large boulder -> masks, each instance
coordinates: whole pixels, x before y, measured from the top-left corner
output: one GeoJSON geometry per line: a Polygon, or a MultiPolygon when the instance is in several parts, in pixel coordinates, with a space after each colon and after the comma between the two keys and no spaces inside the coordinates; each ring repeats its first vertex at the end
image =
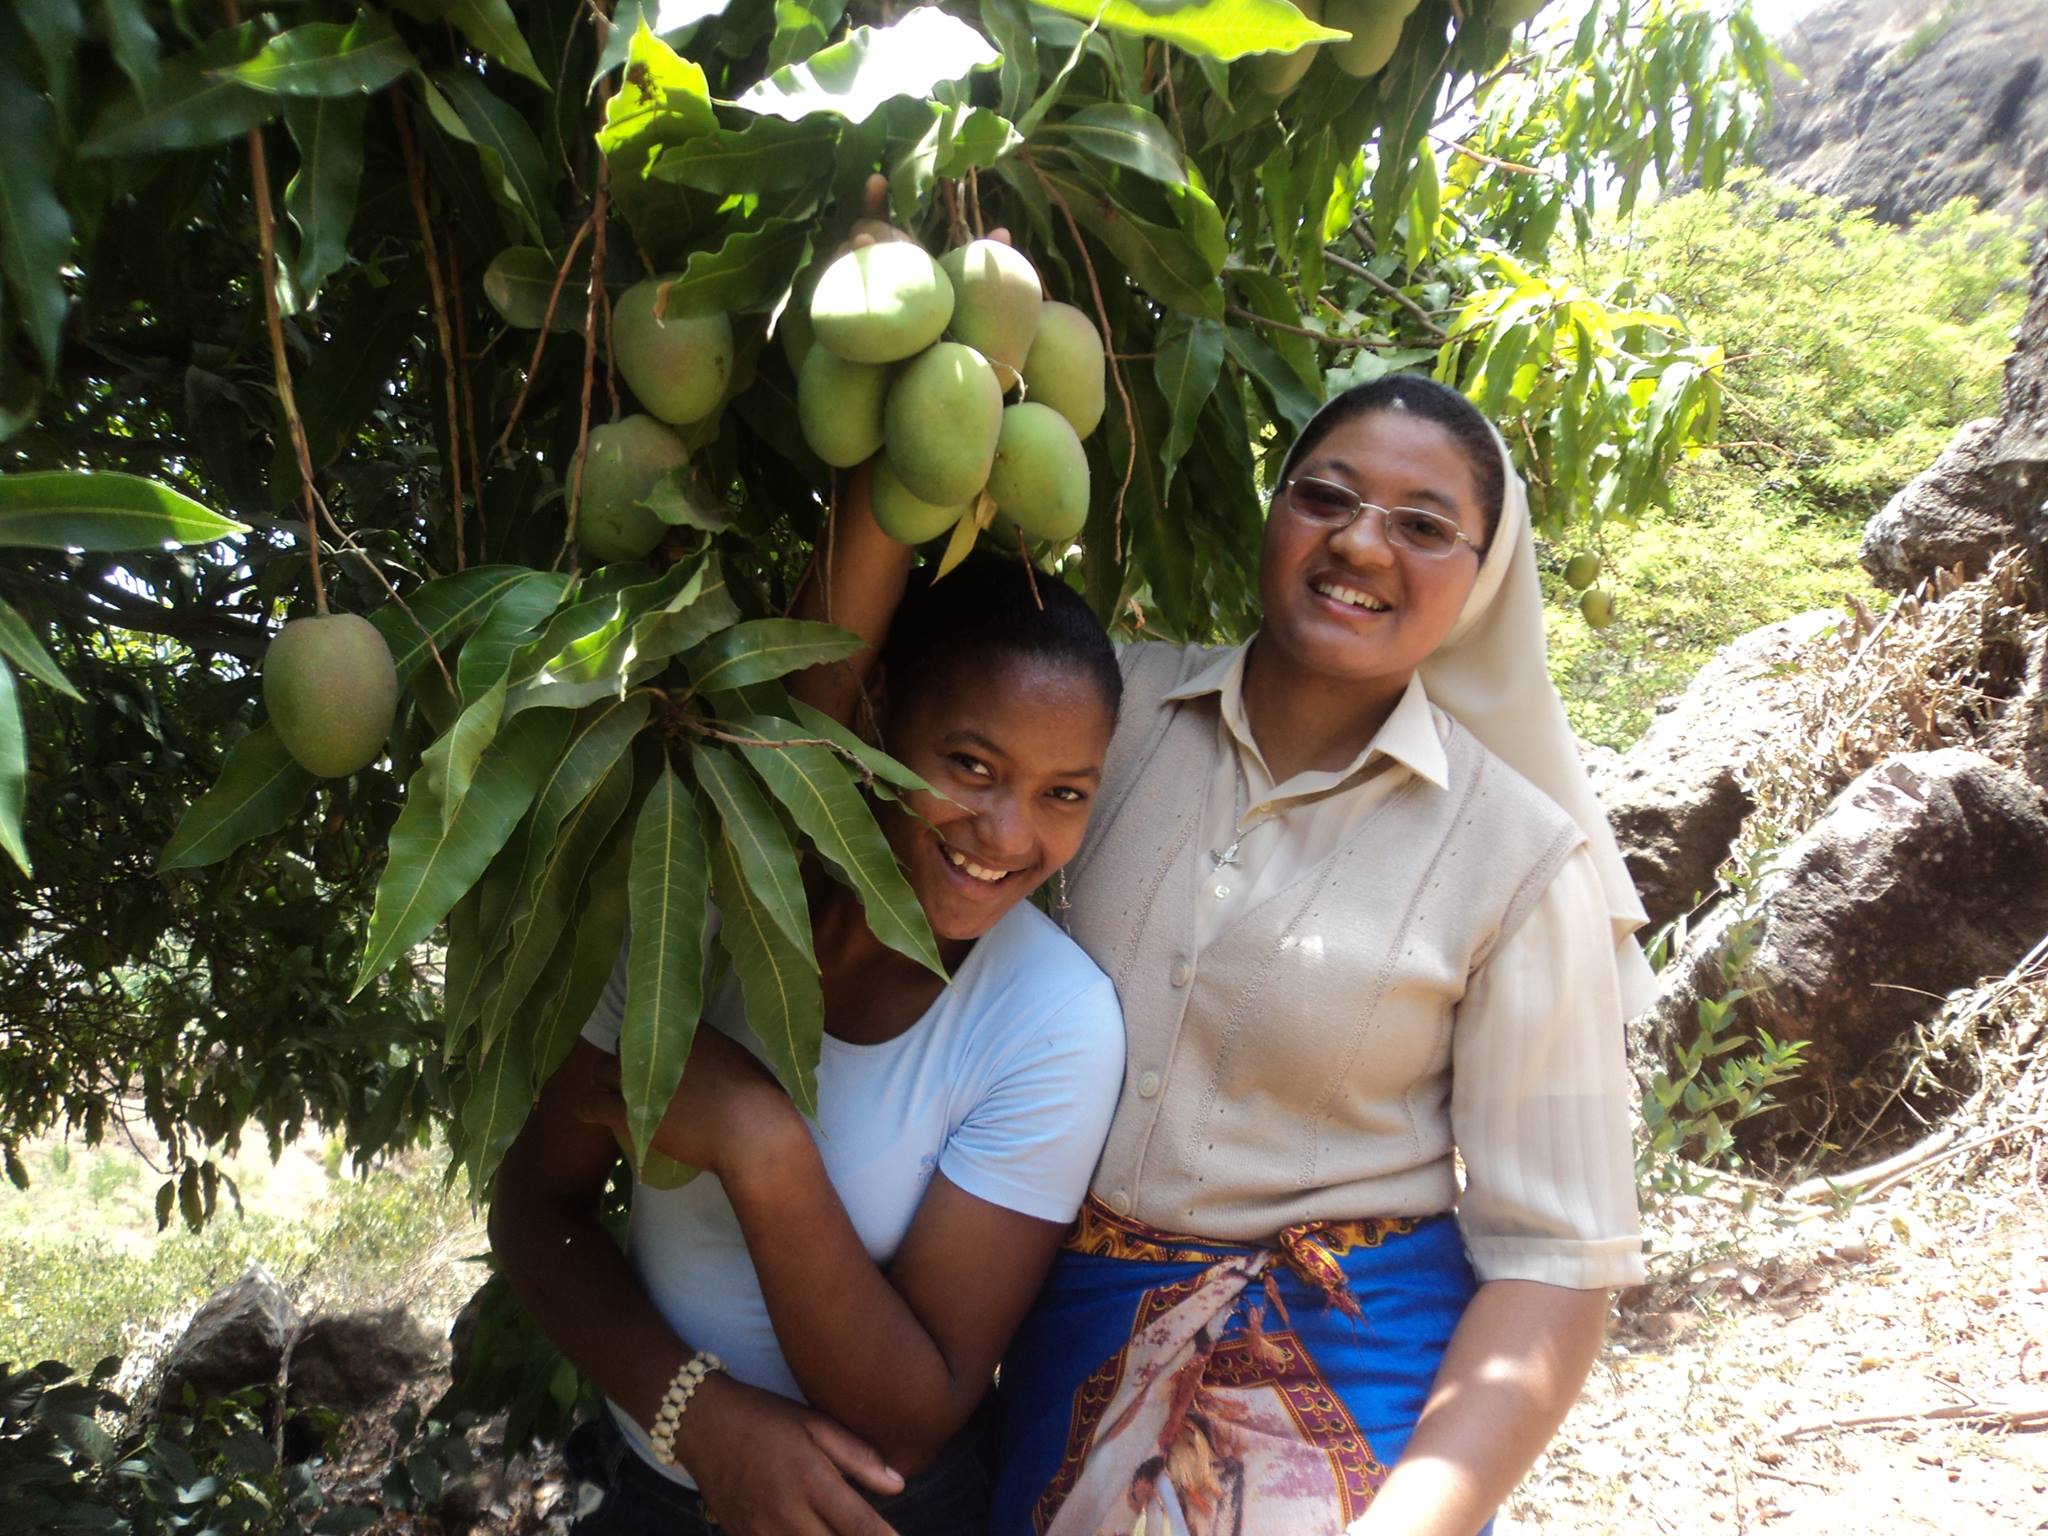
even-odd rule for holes
{"type": "Polygon", "coordinates": [[[1779,46],[1801,76],[1777,80],[1772,127],[1758,148],[1761,161],[1776,175],[1901,223],[1963,195],[2016,214],[2048,190],[2048,6],[2035,0],[1828,0],[1807,15],[1779,46]]]}
{"type": "MultiPolygon", "coordinates": [[[[1780,1038],[1807,1040],[1808,1084],[1853,1099],[1855,1081],[1882,1052],[1904,1040],[1947,993],[2009,970],[2048,929],[2048,792],[1979,753],[1953,748],[1891,757],[1855,779],[1805,833],[1786,849],[1757,889],[1758,924],[1742,1019],[1780,1038]]],[[[1722,992],[1716,956],[1734,914],[1724,909],[1672,964],[1660,1003],[1635,1028],[1638,1070],[1687,1033],[1699,998],[1722,992]]]]}
{"type": "Polygon", "coordinates": [[[2048,608],[2048,240],[2043,240],[2034,265],[2029,306],[2023,317],[2014,351],[2007,362],[1999,434],[1992,452],[2002,473],[2010,478],[2018,505],[2026,509],[2025,526],[2031,551],[2036,593],[2048,608]]]}
{"type": "Polygon", "coordinates": [[[1814,610],[1751,632],[1726,645],[1695,678],[1684,694],[1664,705],[1644,736],[1615,764],[1603,758],[1588,765],[1652,924],[1666,923],[1715,887],[1715,876],[1752,804],[1740,776],[1761,746],[1785,728],[1796,702],[1786,669],[1814,639],[1844,621],[1836,610],[1814,610]]]}
{"type": "Polygon", "coordinates": [[[1880,587],[1906,592],[1938,570],[1962,566],[1967,577],[1981,576],[1995,554],[2023,539],[2031,511],[2021,484],[1998,455],[2002,427],[1998,418],[1984,418],[1964,425],[1934,464],[1913,479],[1865,526],[1859,560],[1880,587]]]}
{"type": "Polygon", "coordinates": [[[288,1399],[294,1407],[322,1407],[346,1414],[369,1409],[432,1367],[437,1351],[435,1341],[403,1306],[384,1309],[318,1316],[306,1324],[295,1344],[291,1358],[288,1399]]]}
{"type": "Polygon", "coordinates": [[[206,1299],[166,1358],[158,1398],[166,1409],[182,1409],[188,1387],[195,1401],[222,1396],[253,1386],[275,1385],[283,1353],[301,1325],[301,1315],[284,1288],[261,1264],[252,1262],[241,1276],[206,1299]]]}

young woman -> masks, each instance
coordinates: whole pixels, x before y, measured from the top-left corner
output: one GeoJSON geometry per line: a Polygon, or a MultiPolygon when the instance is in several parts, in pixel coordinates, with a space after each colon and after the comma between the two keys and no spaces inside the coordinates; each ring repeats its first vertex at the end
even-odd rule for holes
{"type": "Polygon", "coordinates": [[[542,1329],[610,1399],[590,1453],[605,1502],[575,1527],[580,1536],[686,1536],[718,1526],[738,1536],[953,1536],[987,1527],[991,1424],[982,1407],[997,1363],[1080,1203],[1116,1097],[1123,1038],[1113,990],[1098,968],[1026,898],[1078,850],[1122,691],[1116,659],[1100,627],[1073,593],[992,556],[973,560],[905,602],[882,665],[882,744],[934,787],[877,808],[885,833],[938,939],[950,985],[882,946],[847,889],[812,870],[808,889],[827,1020],[816,1121],[805,1121],[761,1065],[731,978],[710,996],[684,1078],[654,1145],[705,1174],[679,1189],[634,1188],[628,1252],[622,1254],[597,1221],[624,1122],[614,1052],[624,1005],[622,969],[499,1170],[491,1220],[493,1249],[542,1329]]]}
{"type": "MultiPolygon", "coordinates": [[[[1648,974],[1629,934],[1644,920],[1545,672],[1541,608],[1524,494],[1498,437],[1462,396],[1427,380],[1398,376],[1339,395],[1300,434],[1281,469],[1261,556],[1261,629],[1239,648],[1140,645],[1123,653],[1127,692],[1088,845],[1069,873],[1068,929],[1117,983],[1128,1029],[1123,1089],[1089,1201],[1003,1365],[997,1536],[1232,1532],[1252,1536],[1474,1536],[1553,1433],[1595,1356],[1611,1289],[1641,1275],[1621,1025],[1648,974]]],[[[880,635],[904,557],[849,517],[837,537],[833,595],[839,623],[880,635]]]]}

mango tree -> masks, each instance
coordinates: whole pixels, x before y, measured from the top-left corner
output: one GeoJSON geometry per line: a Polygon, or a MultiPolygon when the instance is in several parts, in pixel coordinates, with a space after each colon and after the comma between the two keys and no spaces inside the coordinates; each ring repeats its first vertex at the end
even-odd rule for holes
{"type": "Polygon", "coordinates": [[[1546,253],[1601,205],[1682,175],[1713,183],[1761,124],[1770,52],[1746,14],[1691,0],[1603,0],[1548,31],[1529,0],[958,0],[915,6],[820,0],[327,0],[238,8],[233,0],[43,0],[0,15],[0,544],[0,653],[23,680],[0,695],[0,845],[10,857],[0,1148],[62,1121],[99,1136],[118,1110],[152,1123],[167,1159],[159,1213],[203,1220],[218,1185],[212,1156],[255,1121],[275,1143],[315,1117],[368,1156],[442,1127],[480,1190],[630,936],[624,1062],[636,1157],[679,1075],[708,977],[699,955],[712,903],[725,915],[707,966],[733,968],[789,1092],[808,1101],[822,1024],[799,859],[854,887],[886,940],[936,968],[936,950],[866,806],[913,782],[900,765],[788,697],[780,679],[852,648],[844,632],[784,617],[846,467],[887,443],[880,493],[891,527],[942,562],[989,538],[1084,591],[1109,622],[1151,636],[1228,639],[1249,632],[1264,498],[1281,451],[1329,392],[1395,369],[1434,369],[1499,421],[1531,481],[1543,533],[1562,540],[1655,503],[1674,460],[1714,435],[1719,354],[1655,298],[1588,294],[1549,273],[1546,253]],[[980,423],[1036,466],[1024,481],[919,449],[963,388],[980,423]],[[866,353],[859,291],[889,293],[897,343],[866,353]],[[148,506],[140,537],[114,544],[75,509],[148,506]],[[842,264],[910,275],[847,286],[842,264]]]}

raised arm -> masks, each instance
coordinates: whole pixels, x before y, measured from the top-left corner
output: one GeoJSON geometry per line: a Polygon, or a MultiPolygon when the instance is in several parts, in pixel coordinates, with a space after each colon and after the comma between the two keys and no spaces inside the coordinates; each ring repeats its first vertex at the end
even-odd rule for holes
{"type": "MultiPolygon", "coordinates": [[[[582,1113],[599,1074],[612,1058],[581,1040],[547,1087],[498,1171],[490,1216],[491,1246],[516,1293],[551,1342],[610,1398],[643,1425],[652,1424],[669,1382],[693,1350],[669,1326],[647,1294],[630,1263],[597,1219],[600,1198],[619,1153],[611,1132],[582,1113]]],[[[712,1508],[735,1536],[762,1536],[828,1530],[839,1536],[890,1536],[890,1528],[848,1484],[849,1476],[886,1495],[903,1486],[872,1449],[817,1412],[714,1372],[693,1397],[679,1427],[674,1448],[712,1508]]]]}
{"type": "Polygon", "coordinates": [[[857,727],[856,716],[888,627],[905,591],[915,550],[890,538],[877,524],[870,507],[868,491],[871,465],[863,465],[842,476],[838,497],[820,541],[816,560],[799,588],[792,610],[793,617],[831,623],[860,635],[868,644],[851,658],[796,674],[787,681],[791,694],[847,726],[857,727]]]}

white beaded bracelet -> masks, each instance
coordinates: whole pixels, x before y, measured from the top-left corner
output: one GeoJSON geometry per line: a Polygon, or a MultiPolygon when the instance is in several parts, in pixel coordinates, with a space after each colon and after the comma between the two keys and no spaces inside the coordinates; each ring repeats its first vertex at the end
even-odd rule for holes
{"type": "Polygon", "coordinates": [[[724,1362],[711,1351],[698,1351],[679,1368],[667,1389],[649,1432],[652,1448],[657,1459],[664,1465],[675,1466],[674,1442],[682,1416],[692,1397],[710,1373],[725,1370],[724,1362]]]}

